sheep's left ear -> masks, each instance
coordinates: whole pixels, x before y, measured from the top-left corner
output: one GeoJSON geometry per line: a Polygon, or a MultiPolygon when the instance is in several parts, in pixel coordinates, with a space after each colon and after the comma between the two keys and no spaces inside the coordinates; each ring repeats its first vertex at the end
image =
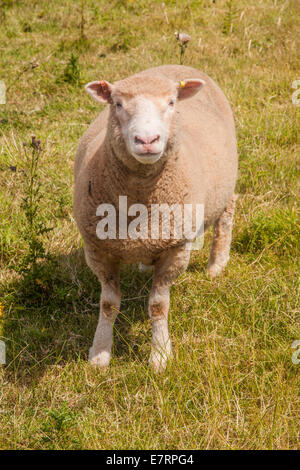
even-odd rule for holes
{"type": "Polygon", "coordinates": [[[96,81],[88,83],[85,87],[86,92],[89,94],[97,101],[103,103],[111,103],[112,101],[111,95],[113,86],[108,82],[103,80],[99,81],[96,81]]]}
{"type": "Polygon", "coordinates": [[[187,79],[179,82],[178,87],[178,99],[181,100],[191,97],[197,93],[206,83],[204,80],[200,79],[187,79]]]}

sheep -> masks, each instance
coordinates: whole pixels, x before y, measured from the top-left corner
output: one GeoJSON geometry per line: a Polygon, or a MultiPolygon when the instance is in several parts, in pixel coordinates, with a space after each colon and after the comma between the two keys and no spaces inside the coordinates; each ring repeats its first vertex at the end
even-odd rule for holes
{"type": "Polygon", "coordinates": [[[141,264],[154,267],[153,280],[148,303],[148,311],[152,326],[152,345],[149,363],[157,373],[164,370],[172,354],[168,326],[170,287],[177,277],[187,269],[190,256],[190,239],[185,236],[164,238],[161,232],[159,238],[99,237],[96,232],[100,218],[98,208],[103,204],[114,206],[116,217],[121,215],[120,197],[126,197],[127,205],[142,204],[150,210],[152,204],[180,205],[200,203],[204,205],[204,230],[213,225],[213,239],[207,271],[208,275],[213,277],[221,273],[228,261],[236,196],[234,192],[237,175],[238,159],[233,115],[229,104],[223,93],[211,78],[196,69],[184,66],[166,65],[146,70],[112,84],[104,80],[88,83],[84,89],[99,103],[110,104],[98,116],[88,129],[79,143],[75,164],[74,215],[83,239],[86,262],[101,282],[100,315],[89,357],[90,363],[100,367],[107,367],[110,361],[114,323],[120,308],[121,298],[119,275],[120,263],[141,264]]]}

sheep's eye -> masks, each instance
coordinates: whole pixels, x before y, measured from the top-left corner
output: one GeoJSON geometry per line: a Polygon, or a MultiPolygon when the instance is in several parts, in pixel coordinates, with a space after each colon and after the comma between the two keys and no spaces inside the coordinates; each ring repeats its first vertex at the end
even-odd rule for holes
{"type": "Polygon", "coordinates": [[[174,100],[170,100],[169,102],[169,106],[172,106],[170,107],[174,106],[175,103],[174,100]]]}
{"type": "Polygon", "coordinates": [[[121,107],[122,109],[122,104],[119,102],[117,102],[116,105],[116,107],[120,109],[121,107]]]}

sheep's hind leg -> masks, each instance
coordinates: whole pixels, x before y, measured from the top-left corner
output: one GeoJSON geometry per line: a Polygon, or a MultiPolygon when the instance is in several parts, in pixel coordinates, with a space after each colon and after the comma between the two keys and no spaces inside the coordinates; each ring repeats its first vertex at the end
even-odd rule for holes
{"type": "Polygon", "coordinates": [[[215,223],[213,229],[213,239],[207,271],[208,276],[212,277],[212,278],[220,274],[227,264],[229,260],[229,256],[231,243],[232,233],[233,220],[234,216],[235,204],[237,197],[238,196],[234,195],[226,208],[220,217],[215,223]]]}
{"type": "Polygon", "coordinates": [[[113,326],[116,318],[119,312],[121,300],[121,294],[119,284],[119,265],[109,264],[95,264],[90,262],[87,257],[88,263],[100,280],[102,288],[100,302],[100,315],[92,346],[89,352],[89,360],[91,364],[101,367],[107,367],[110,361],[113,338],[113,326]]]}
{"type": "Polygon", "coordinates": [[[149,299],[148,310],[152,325],[152,347],[149,362],[155,372],[160,372],[164,370],[168,361],[172,357],[171,344],[168,328],[168,316],[170,296],[170,287],[173,282],[180,274],[186,270],[189,261],[190,251],[184,247],[170,249],[154,264],[154,277],[149,299]]]}

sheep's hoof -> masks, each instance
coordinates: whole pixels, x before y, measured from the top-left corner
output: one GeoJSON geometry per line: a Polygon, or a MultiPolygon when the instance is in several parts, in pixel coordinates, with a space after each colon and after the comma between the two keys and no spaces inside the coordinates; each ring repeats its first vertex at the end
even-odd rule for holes
{"type": "Polygon", "coordinates": [[[208,264],[207,270],[206,272],[207,276],[211,278],[215,278],[216,276],[220,275],[226,266],[228,262],[228,258],[227,260],[225,260],[221,263],[216,263],[208,264]]]}
{"type": "Polygon", "coordinates": [[[214,264],[210,266],[209,265],[206,272],[208,277],[213,278],[221,274],[224,268],[223,266],[216,264],[214,264]]]}
{"type": "Polygon", "coordinates": [[[165,370],[169,361],[172,359],[172,354],[170,351],[168,354],[157,351],[152,351],[149,359],[149,363],[152,369],[155,373],[163,373],[165,370]]]}
{"type": "Polygon", "coordinates": [[[89,363],[100,368],[105,368],[109,366],[111,354],[107,351],[101,351],[100,353],[96,354],[94,352],[93,348],[90,348],[89,353],[89,363]]]}

